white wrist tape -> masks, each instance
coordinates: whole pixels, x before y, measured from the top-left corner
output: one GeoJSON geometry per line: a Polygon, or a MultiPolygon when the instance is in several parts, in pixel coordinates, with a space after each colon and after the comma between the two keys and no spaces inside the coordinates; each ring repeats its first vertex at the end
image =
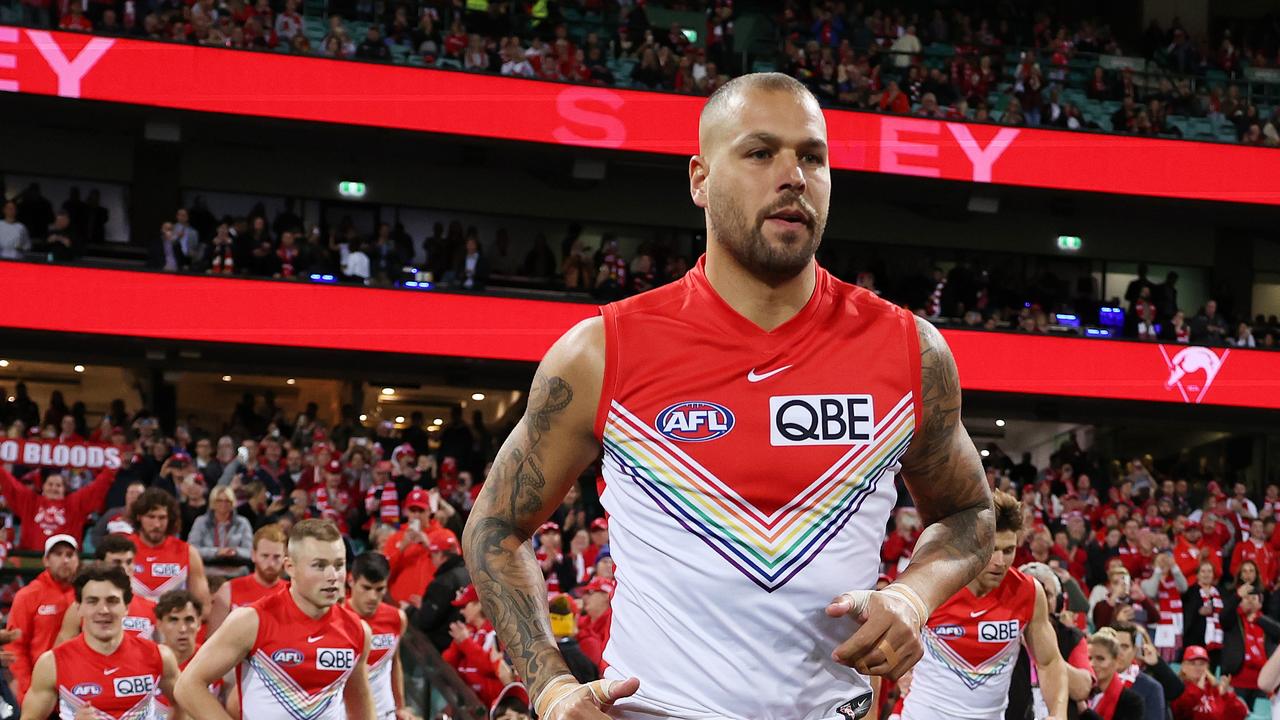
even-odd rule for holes
{"type": "Polygon", "coordinates": [[[569,674],[562,674],[549,681],[532,701],[531,706],[539,717],[544,720],[549,717],[550,710],[562,700],[573,692],[572,686],[577,684],[576,678],[569,674]]]}
{"type": "Polygon", "coordinates": [[[881,592],[893,594],[905,599],[912,607],[917,617],[917,623],[919,627],[923,627],[927,621],[929,614],[927,607],[916,591],[908,585],[900,583],[893,583],[882,589],[881,592]]]}

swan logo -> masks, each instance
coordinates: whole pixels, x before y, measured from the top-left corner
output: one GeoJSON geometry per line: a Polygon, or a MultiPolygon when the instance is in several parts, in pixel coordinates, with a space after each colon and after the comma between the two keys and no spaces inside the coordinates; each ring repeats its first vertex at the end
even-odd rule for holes
{"type": "Polygon", "coordinates": [[[1199,404],[1212,385],[1230,353],[1230,349],[1224,350],[1220,356],[1213,349],[1206,347],[1184,347],[1171,357],[1163,344],[1160,348],[1169,372],[1164,386],[1168,390],[1177,389],[1185,403],[1199,404]]]}

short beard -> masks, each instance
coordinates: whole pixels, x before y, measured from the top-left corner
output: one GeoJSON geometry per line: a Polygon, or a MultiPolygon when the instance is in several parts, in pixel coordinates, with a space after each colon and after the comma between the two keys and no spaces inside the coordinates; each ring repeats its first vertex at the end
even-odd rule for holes
{"type": "Polygon", "coordinates": [[[774,209],[801,202],[796,195],[764,211],[750,224],[744,209],[730,198],[719,201],[712,199],[718,194],[710,190],[708,197],[707,213],[710,229],[721,246],[725,248],[738,264],[763,282],[771,286],[777,286],[799,275],[812,261],[820,244],[826,220],[813,211],[808,240],[796,240],[788,244],[774,245],[763,234],[763,222],[774,209]]]}

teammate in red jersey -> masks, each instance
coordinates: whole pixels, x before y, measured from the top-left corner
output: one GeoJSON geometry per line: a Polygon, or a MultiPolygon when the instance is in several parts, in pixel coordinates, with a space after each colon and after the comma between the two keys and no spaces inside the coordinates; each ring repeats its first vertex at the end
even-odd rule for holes
{"type": "Polygon", "coordinates": [[[207,688],[235,668],[242,720],[291,720],[301,716],[314,720],[339,720],[344,717],[368,720],[375,715],[366,666],[371,643],[369,626],[342,603],[346,553],[338,528],[329,520],[309,519],[298,523],[291,529],[285,569],[291,578],[290,590],[263,598],[254,604],[233,610],[216,633],[200,648],[178,682],[177,694],[182,707],[201,720],[229,720],[230,716],[207,688]]]}
{"type": "Polygon", "coordinates": [[[234,578],[223,584],[213,596],[213,609],[209,616],[209,634],[214,633],[233,609],[251,604],[261,598],[280,590],[288,582],[280,580],[287,544],[287,537],[280,525],[272,524],[259,528],[253,535],[252,559],[254,563],[254,572],[248,575],[234,578]]]}
{"type": "Polygon", "coordinates": [[[1051,718],[1063,720],[1067,717],[1067,669],[1059,651],[1044,593],[1035,579],[1012,568],[1022,525],[1021,503],[1011,495],[997,490],[993,495],[996,512],[995,548],[986,569],[931,614],[924,631],[925,656],[915,667],[909,691],[903,704],[902,720],[997,720],[1004,718],[1009,699],[1009,689],[1021,642],[1025,642],[1037,667],[1040,684],[1051,718]]]}
{"type": "Polygon", "coordinates": [[[782,73],[755,73],[729,80],[708,99],[699,118],[698,154],[688,161],[688,192],[706,219],[706,253],[684,278],[610,305],[564,334],[545,355],[535,375],[524,416],[500,450],[469,517],[463,546],[471,577],[518,674],[528,682],[536,712],[548,720],[609,716],[626,720],[670,717],[817,720],[863,714],[873,698],[867,675],[900,677],[921,658],[920,631],[930,612],[981,572],[991,552],[993,518],[989,490],[976,449],[960,421],[960,389],[953,357],[937,328],[861,288],[841,282],[815,262],[831,205],[831,152],[822,107],[804,84],[782,73]],[[603,493],[617,582],[604,679],[581,685],[571,675],[548,625],[543,574],[527,542],[603,450],[603,493]],[[923,530],[910,562],[891,585],[873,591],[898,472],[920,511],[923,530]]]}
{"type": "Polygon", "coordinates": [[[137,547],[136,568],[131,580],[135,592],[152,601],[158,601],[159,597],[170,590],[185,589],[202,602],[207,614],[210,604],[209,589],[202,559],[196,549],[177,537],[181,524],[178,502],[168,493],[157,488],[149,488],[134,502],[129,511],[135,534],[126,535],[137,547]]]}
{"type": "MultiPolygon", "coordinates": [[[[132,579],[135,568],[136,549],[134,543],[123,535],[113,534],[105,537],[96,550],[98,560],[120,568],[132,579]]],[[[128,612],[123,621],[124,631],[136,634],[144,639],[153,640],[156,618],[154,610],[156,603],[135,593],[129,603],[128,612]]],[[[70,639],[80,632],[83,624],[78,611],[78,605],[73,603],[64,616],[61,630],[59,634],[59,642],[70,639]]]]}
{"type": "Polygon", "coordinates": [[[375,703],[377,720],[421,720],[411,710],[405,707],[403,674],[398,649],[408,621],[404,611],[396,606],[385,602],[391,569],[386,556],[375,552],[367,552],[355,558],[348,579],[349,596],[346,604],[369,625],[372,635],[368,664],[369,680],[375,703]]]}
{"type": "MultiPolygon", "coordinates": [[[[188,591],[174,590],[162,596],[155,609],[162,643],[173,652],[180,671],[185,670],[199,648],[197,636],[201,627],[202,606],[188,591]]],[[[167,699],[162,696],[157,698],[156,717],[160,720],[171,717],[171,706],[167,699]]],[[[221,700],[230,694],[224,691],[224,682],[220,680],[208,686],[210,693],[221,700]]]]}
{"type": "MultiPolygon", "coordinates": [[[[22,720],[46,720],[56,707],[60,720],[148,720],[153,716],[155,695],[162,693],[172,701],[174,684],[179,674],[177,661],[169,649],[124,631],[123,622],[132,593],[129,579],[120,568],[97,563],[82,570],[74,580],[75,596],[85,620],[85,632],[41,655],[34,668],[31,685],[23,701],[22,720]]],[[[179,720],[185,715],[178,711],[173,717],[179,720]]]]}

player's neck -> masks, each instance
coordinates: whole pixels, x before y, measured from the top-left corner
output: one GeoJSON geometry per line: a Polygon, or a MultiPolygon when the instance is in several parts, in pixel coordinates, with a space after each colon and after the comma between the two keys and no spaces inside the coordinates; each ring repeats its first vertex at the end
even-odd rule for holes
{"type": "Polygon", "coordinates": [[[88,633],[84,634],[86,644],[93,650],[103,655],[111,655],[118,649],[124,638],[122,626],[115,636],[107,640],[101,640],[88,633]]]}
{"type": "Polygon", "coordinates": [[[975,598],[980,598],[988,594],[996,588],[992,587],[988,587],[977,580],[973,580],[966,587],[975,598]]]}
{"type": "Polygon", "coordinates": [[[179,667],[186,663],[190,658],[194,656],[196,648],[193,643],[188,652],[183,652],[171,645],[168,646],[175,656],[179,667]]]}
{"type": "Polygon", "coordinates": [[[314,603],[299,596],[298,591],[298,587],[296,584],[291,586],[289,593],[294,603],[302,613],[313,619],[318,619],[324,616],[328,612],[329,608],[325,606],[321,606],[314,603]]]}
{"type": "Polygon", "coordinates": [[[726,251],[711,241],[708,245],[705,273],[708,283],[721,298],[739,314],[767,332],[774,330],[800,313],[812,296],[816,283],[816,265],[813,261],[802,271],[793,277],[774,283],[757,277],[743,267],[726,251]]]}

